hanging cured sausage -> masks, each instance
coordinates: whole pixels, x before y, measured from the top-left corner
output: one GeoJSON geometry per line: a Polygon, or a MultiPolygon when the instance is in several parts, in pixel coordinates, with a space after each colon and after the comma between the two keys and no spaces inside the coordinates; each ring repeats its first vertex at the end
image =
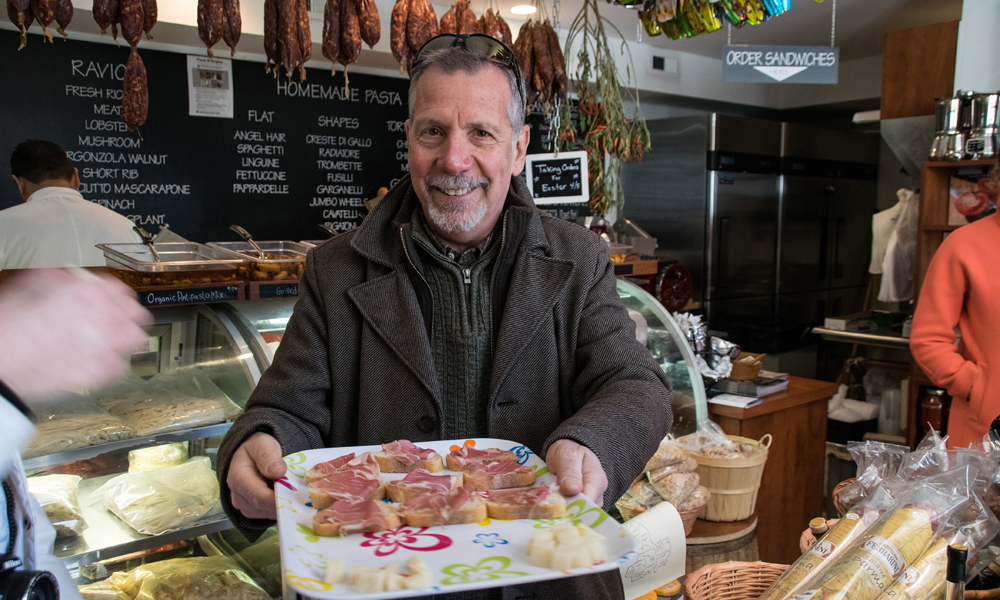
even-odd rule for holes
{"type": "Polygon", "coordinates": [[[126,65],[123,88],[123,96],[121,112],[121,116],[130,131],[134,131],[146,121],[148,109],[148,92],[146,72],[144,65],[135,47],[133,47],[126,65]]]}
{"type": "Polygon", "coordinates": [[[8,16],[12,23],[19,27],[21,32],[19,50],[25,47],[27,43],[26,32],[33,22],[34,18],[31,9],[29,0],[7,0],[7,7],[8,16]]]}
{"type": "Polygon", "coordinates": [[[55,21],[55,0],[31,0],[30,7],[34,17],[42,28],[46,40],[51,43],[53,40],[53,33],[47,28],[55,21]]]}
{"type": "Polygon", "coordinates": [[[207,53],[209,57],[214,57],[212,47],[220,41],[222,37],[224,18],[223,4],[221,0],[198,0],[197,13],[198,32],[200,38],[207,48],[207,53]]]}
{"type": "Polygon", "coordinates": [[[322,35],[322,55],[333,63],[331,72],[335,72],[335,66],[339,55],[341,31],[340,22],[340,2],[349,0],[327,0],[324,13],[324,25],[322,35]]]}
{"type": "Polygon", "coordinates": [[[223,8],[223,23],[222,36],[223,40],[231,50],[231,56],[235,56],[236,51],[236,47],[240,39],[242,30],[242,20],[239,0],[223,0],[222,4],[223,8]]]}
{"type": "Polygon", "coordinates": [[[137,47],[142,35],[144,24],[144,9],[142,0],[120,0],[119,9],[122,35],[127,43],[134,49],[137,47]]]}
{"type": "Polygon", "coordinates": [[[277,5],[278,0],[265,0],[264,5],[264,34],[263,36],[265,52],[267,59],[265,66],[265,73],[269,73],[273,69],[276,77],[279,63],[278,37],[279,23],[277,5]]]}
{"type": "Polygon", "coordinates": [[[158,11],[157,0],[143,0],[143,29],[146,35],[147,40],[152,39],[151,32],[157,21],[158,15],[158,11]]]}

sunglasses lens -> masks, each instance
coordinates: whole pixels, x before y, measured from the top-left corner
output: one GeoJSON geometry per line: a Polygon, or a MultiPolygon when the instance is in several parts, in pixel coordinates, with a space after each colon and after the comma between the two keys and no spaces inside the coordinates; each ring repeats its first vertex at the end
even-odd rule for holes
{"type": "Polygon", "coordinates": [[[509,65],[511,61],[511,54],[502,44],[491,38],[486,36],[471,36],[465,40],[465,45],[471,52],[509,65]]]}

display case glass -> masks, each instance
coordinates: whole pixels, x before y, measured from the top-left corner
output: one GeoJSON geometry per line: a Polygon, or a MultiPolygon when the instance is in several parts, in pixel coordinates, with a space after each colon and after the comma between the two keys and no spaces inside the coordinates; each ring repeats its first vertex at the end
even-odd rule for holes
{"type": "Polygon", "coordinates": [[[221,510],[214,466],[214,448],[242,410],[261,372],[243,335],[227,315],[210,305],[155,308],[146,344],[130,356],[131,369],[108,387],[68,391],[34,405],[34,421],[38,433],[21,454],[35,497],[66,482],[76,489],[76,508],[57,493],[41,504],[58,531],[55,552],[82,581],[107,576],[107,560],[172,544],[231,527],[221,510]],[[173,477],[182,483],[175,486],[169,480],[173,471],[158,471],[161,482],[144,481],[151,461],[157,467],[168,465],[178,469],[173,477]],[[149,483],[149,492],[138,491],[149,483]]]}
{"type": "Polygon", "coordinates": [[[683,334],[670,314],[648,293],[631,282],[620,279],[616,282],[618,294],[626,308],[636,312],[644,319],[648,328],[646,345],[652,355],[669,377],[673,392],[673,425],[670,431],[676,438],[696,431],[698,422],[708,419],[707,400],[703,382],[695,362],[693,353],[683,334]]]}

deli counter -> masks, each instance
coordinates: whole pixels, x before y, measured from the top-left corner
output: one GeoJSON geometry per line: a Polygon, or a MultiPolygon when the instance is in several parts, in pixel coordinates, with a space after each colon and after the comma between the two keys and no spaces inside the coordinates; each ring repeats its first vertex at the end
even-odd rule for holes
{"type": "MultiPolygon", "coordinates": [[[[258,585],[268,597],[282,596],[277,537],[272,529],[252,545],[232,527],[221,508],[214,469],[218,444],[244,406],[261,373],[271,364],[294,306],[294,298],[151,308],[155,322],[148,327],[147,343],[132,354],[130,373],[103,389],[70,390],[39,407],[34,416],[38,434],[22,454],[31,489],[57,529],[56,554],[95,598],[112,577],[165,559],[228,556],[224,565],[239,565],[235,581],[258,585]]],[[[707,419],[706,395],[691,350],[673,319],[646,291],[626,281],[618,280],[618,291],[652,354],[673,381],[674,421],[671,433],[678,436],[693,432],[699,420],[707,419]]]]}

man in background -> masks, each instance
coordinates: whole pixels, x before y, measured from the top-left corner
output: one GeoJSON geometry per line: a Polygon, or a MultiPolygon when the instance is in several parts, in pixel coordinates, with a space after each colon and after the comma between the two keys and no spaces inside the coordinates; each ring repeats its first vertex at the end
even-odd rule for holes
{"type": "Polygon", "coordinates": [[[109,209],[84,199],[78,190],[80,183],[79,176],[63,149],[50,141],[28,140],[18,145],[11,156],[11,171],[19,192],[25,203],[0,211],[0,269],[13,269],[74,266],[85,267],[106,265],[103,252],[94,246],[99,243],[135,243],[140,241],[129,219],[109,209]]]}

